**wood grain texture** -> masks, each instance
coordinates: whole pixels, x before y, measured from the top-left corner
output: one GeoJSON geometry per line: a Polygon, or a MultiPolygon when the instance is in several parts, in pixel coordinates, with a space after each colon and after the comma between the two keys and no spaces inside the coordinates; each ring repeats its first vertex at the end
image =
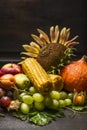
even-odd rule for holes
{"type": "Polygon", "coordinates": [[[0,130],[7,130],[5,129],[9,130],[13,130],[11,129],[16,130],[25,130],[23,129],[28,130],[87,130],[87,115],[85,114],[78,114],[74,117],[72,119],[69,115],[73,114],[72,113],[71,111],[65,111],[65,113],[66,117],[64,118],[58,118],[50,123],[50,124],[47,125],[42,127],[38,126],[35,125],[30,123],[31,122],[26,121],[22,121],[14,117],[13,117],[7,113],[5,113],[5,117],[3,118],[4,117],[0,117],[0,130]]]}
{"type": "Polygon", "coordinates": [[[73,36],[78,34],[79,35],[79,39],[77,40],[81,43],[80,44],[78,48],[78,53],[84,54],[82,53],[87,53],[86,34],[86,11],[85,0],[62,0],[56,0],[52,1],[48,0],[9,0],[0,0],[0,52],[14,52],[14,53],[22,51],[22,44],[27,43],[28,43],[32,40],[31,36],[31,32],[32,33],[38,34],[37,33],[36,29],[38,28],[42,29],[46,32],[49,33],[49,27],[53,25],[57,25],[57,23],[60,27],[61,28],[65,26],[71,28],[71,34],[72,38],[73,36]]]}

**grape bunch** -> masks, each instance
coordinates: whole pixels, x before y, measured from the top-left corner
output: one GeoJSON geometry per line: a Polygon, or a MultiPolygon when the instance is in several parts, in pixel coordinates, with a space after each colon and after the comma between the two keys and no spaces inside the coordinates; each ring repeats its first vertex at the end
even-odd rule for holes
{"type": "Polygon", "coordinates": [[[13,100],[13,95],[11,91],[10,90],[6,91],[5,89],[1,88],[0,89],[0,106],[5,108],[8,107],[11,102],[12,98],[13,100]]]}
{"type": "Polygon", "coordinates": [[[50,109],[57,110],[61,108],[64,108],[68,106],[72,105],[73,94],[72,93],[68,93],[64,91],[59,92],[54,90],[53,90],[47,95],[43,95],[40,93],[33,87],[33,86],[29,88],[29,93],[23,92],[20,94],[20,100],[21,102],[20,109],[23,114],[27,114],[29,113],[31,109],[35,109],[39,111],[42,111],[46,109],[50,109]]]}

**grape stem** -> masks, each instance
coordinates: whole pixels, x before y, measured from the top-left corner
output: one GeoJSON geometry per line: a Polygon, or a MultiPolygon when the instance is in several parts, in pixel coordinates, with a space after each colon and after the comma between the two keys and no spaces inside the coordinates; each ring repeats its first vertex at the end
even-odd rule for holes
{"type": "Polygon", "coordinates": [[[27,92],[25,93],[30,94],[29,92],[24,89],[22,90],[23,89],[18,89],[15,85],[14,90],[15,90],[19,92],[19,93],[23,92],[27,92]]]}

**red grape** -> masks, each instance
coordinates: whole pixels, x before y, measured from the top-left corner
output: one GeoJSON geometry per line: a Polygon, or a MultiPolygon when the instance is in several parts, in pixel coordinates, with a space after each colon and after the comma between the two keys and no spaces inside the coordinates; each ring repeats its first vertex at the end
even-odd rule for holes
{"type": "Polygon", "coordinates": [[[4,96],[0,99],[0,103],[2,107],[6,107],[10,104],[11,100],[8,96],[4,96]]]}
{"type": "Polygon", "coordinates": [[[12,99],[13,99],[13,95],[12,91],[8,90],[7,92],[6,90],[6,96],[11,98],[12,99]]]}

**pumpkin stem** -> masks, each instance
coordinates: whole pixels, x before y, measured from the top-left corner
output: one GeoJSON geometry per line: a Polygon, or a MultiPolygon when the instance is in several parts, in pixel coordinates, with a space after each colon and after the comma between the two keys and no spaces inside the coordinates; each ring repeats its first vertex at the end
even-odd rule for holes
{"type": "Polygon", "coordinates": [[[83,55],[82,60],[86,61],[87,63],[87,56],[85,55],[83,55]]]}

